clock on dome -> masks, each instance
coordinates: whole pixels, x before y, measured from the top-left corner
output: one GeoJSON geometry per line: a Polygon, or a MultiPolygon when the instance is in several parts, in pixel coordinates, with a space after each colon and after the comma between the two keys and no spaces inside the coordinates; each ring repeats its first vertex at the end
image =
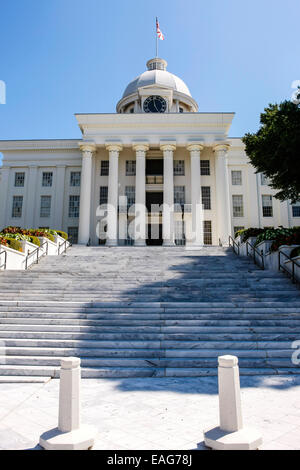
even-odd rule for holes
{"type": "Polygon", "coordinates": [[[160,96],[149,96],[144,102],[143,108],[145,113],[162,113],[166,112],[167,108],[167,103],[165,99],[160,96]]]}

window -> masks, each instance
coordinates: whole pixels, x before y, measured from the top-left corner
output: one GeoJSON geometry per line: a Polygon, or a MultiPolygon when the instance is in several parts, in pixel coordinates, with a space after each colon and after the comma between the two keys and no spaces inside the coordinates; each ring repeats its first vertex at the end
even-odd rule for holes
{"type": "Polygon", "coordinates": [[[210,161],[208,160],[202,160],[200,161],[201,175],[205,176],[206,175],[210,175],[210,161]]]}
{"type": "Polygon", "coordinates": [[[108,186],[101,186],[100,188],[100,192],[99,203],[100,205],[109,203],[108,202],[108,186]]]}
{"type": "Polygon", "coordinates": [[[182,220],[177,220],[175,221],[174,222],[174,235],[175,243],[177,246],[181,246],[185,245],[184,223],[184,221],[182,220]]]}
{"type": "Polygon", "coordinates": [[[242,172],[240,171],[233,170],[231,171],[232,181],[232,185],[242,185],[242,172]]]}
{"type": "Polygon", "coordinates": [[[25,177],[25,173],[23,172],[16,172],[15,175],[15,187],[24,187],[25,177]]]}
{"type": "Polygon", "coordinates": [[[233,206],[233,217],[242,217],[244,216],[243,203],[243,196],[241,195],[234,195],[232,196],[233,206]]]}
{"type": "Polygon", "coordinates": [[[212,245],[212,222],[210,221],[204,221],[203,224],[203,243],[206,245],[212,245]]]}
{"type": "Polygon", "coordinates": [[[179,204],[182,206],[184,206],[185,202],[185,186],[174,186],[174,202],[175,204],[179,204]]]}
{"type": "Polygon", "coordinates": [[[125,189],[125,195],[127,198],[127,207],[130,207],[135,204],[135,186],[126,186],[125,189]]]}
{"type": "Polygon", "coordinates": [[[71,241],[73,244],[77,244],[78,242],[78,227],[68,227],[68,236],[71,237],[71,241]]]}
{"type": "Polygon", "coordinates": [[[179,107],[179,113],[184,113],[184,109],[181,107],[179,107]]]}
{"type": "Polygon", "coordinates": [[[46,217],[50,217],[51,209],[51,196],[41,196],[40,216],[42,218],[46,217]]]}
{"type": "Polygon", "coordinates": [[[109,160],[102,160],[101,163],[101,170],[100,175],[103,176],[108,176],[109,174],[109,160]]]}
{"type": "Polygon", "coordinates": [[[270,183],[270,179],[268,178],[263,174],[261,174],[261,185],[269,185],[270,183]]]}
{"type": "Polygon", "coordinates": [[[70,186],[73,187],[79,187],[81,182],[81,172],[77,171],[75,172],[71,172],[70,175],[70,186]]]}
{"type": "Polygon", "coordinates": [[[52,187],[53,173],[51,172],[43,172],[42,179],[42,186],[45,187],[52,187]]]}
{"type": "Polygon", "coordinates": [[[177,176],[181,175],[184,176],[185,174],[185,164],[184,160],[174,160],[174,175],[177,176]]]}
{"type": "Polygon", "coordinates": [[[134,160],[128,160],[130,161],[126,161],[126,176],[135,176],[136,174],[136,161],[134,160]]]}
{"type": "Polygon", "coordinates": [[[69,218],[78,218],[79,216],[79,212],[80,196],[78,195],[71,195],[73,196],[69,196],[69,218]]]}
{"type": "Polygon", "coordinates": [[[243,230],[244,230],[244,226],[235,226],[234,229],[234,237],[238,231],[243,230]]]}
{"type": "Polygon", "coordinates": [[[300,204],[298,205],[292,206],[292,213],[293,217],[300,217],[300,204]]]}
{"type": "Polygon", "coordinates": [[[203,209],[206,210],[210,210],[211,208],[211,194],[210,187],[208,186],[203,186],[201,187],[202,197],[202,201],[203,209]]]}
{"type": "Polygon", "coordinates": [[[24,196],[13,196],[12,216],[12,218],[21,218],[22,216],[23,197],[24,196]]]}
{"type": "Polygon", "coordinates": [[[262,195],[262,207],[263,217],[273,217],[273,211],[272,200],[272,196],[270,195],[262,195]]]}

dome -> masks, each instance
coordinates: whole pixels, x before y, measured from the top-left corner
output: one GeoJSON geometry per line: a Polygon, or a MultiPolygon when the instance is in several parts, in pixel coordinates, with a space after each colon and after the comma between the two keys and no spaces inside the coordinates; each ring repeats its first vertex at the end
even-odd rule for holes
{"type": "Polygon", "coordinates": [[[122,99],[132,94],[137,92],[139,88],[148,86],[153,85],[157,85],[172,89],[178,92],[182,93],[191,97],[191,94],[186,84],[180,78],[166,70],[167,62],[162,59],[155,59],[149,60],[147,64],[148,70],[140,75],[131,82],[129,84],[125,90],[122,99]]]}

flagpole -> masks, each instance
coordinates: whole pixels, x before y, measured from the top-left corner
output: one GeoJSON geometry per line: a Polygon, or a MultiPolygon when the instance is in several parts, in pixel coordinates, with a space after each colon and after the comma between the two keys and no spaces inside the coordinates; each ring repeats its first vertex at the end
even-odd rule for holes
{"type": "Polygon", "coordinates": [[[156,26],[155,30],[156,34],[156,58],[158,58],[158,39],[157,28],[157,24],[158,20],[156,17],[156,26]]]}

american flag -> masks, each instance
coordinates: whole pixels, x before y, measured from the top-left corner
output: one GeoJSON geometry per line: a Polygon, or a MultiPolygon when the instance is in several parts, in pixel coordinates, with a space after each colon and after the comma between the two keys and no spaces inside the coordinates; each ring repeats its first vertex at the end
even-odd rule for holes
{"type": "Polygon", "coordinates": [[[164,40],[164,36],[160,29],[159,22],[158,23],[158,18],[156,18],[156,25],[157,35],[160,40],[164,40]]]}

